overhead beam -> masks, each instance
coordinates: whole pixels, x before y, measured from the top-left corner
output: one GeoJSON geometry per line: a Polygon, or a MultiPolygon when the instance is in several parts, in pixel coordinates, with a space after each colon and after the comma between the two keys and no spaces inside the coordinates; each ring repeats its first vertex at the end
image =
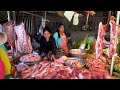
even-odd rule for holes
{"type": "Polygon", "coordinates": [[[34,16],[42,18],[42,16],[31,13],[24,11],[19,11],[20,13],[24,13],[34,16]]]}

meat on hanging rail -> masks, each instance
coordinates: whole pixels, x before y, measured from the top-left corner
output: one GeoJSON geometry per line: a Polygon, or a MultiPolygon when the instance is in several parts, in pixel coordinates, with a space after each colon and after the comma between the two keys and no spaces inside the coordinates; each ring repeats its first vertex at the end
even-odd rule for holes
{"type": "Polygon", "coordinates": [[[114,47],[115,43],[116,39],[117,41],[116,32],[116,24],[114,20],[110,20],[109,25],[110,23],[111,28],[110,26],[110,50],[109,55],[111,59],[112,57],[116,52],[116,48],[114,47]]]}
{"type": "Polygon", "coordinates": [[[96,44],[95,46],[96,50],[96,59],[99,59],[103,52],[103,43],[105,32],[105,28],[104,30],[103,25],[101,21],[99,24],[98,34],[96,44]]]}
{"type": "Polygon", "coordinates": [[[15,44],[15,42],[14,42],[16,38],[16,34],[14,30],[15,23],[14,25],[13,21],[10,21],[3,24],[3,30],[7,35],[7,40],[10,46],[14,46],[15,44]]]}

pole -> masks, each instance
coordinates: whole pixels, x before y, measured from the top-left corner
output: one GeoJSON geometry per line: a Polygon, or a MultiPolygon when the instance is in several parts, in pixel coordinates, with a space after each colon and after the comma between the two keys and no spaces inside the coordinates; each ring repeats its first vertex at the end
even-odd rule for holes
{"type": "Polygon", "coordinates": [[[118,36],[117,38],[118,30],[118,28],[120,16],[120,11],[117,12],[117,13],[116,26],[116,36],[115,34],[116,38],[114,47],[116,48],[117,46],[117,40],[118,36]]]}
{"type": "MultiPolygon", "coordinates": [[[[120,11],[117,11],[117,15],[116,26],[116,32],[115,39],[117,39],[118,28],[120,15],[120,11]]],[[[112,58],[111,66],[110,71],[111,76],[112,75],[114,63],[114,57],[118,55],[116,54],[114,54],[112,58]]],[[[117,40],[115,40],[114,48],[116,49],[117,45],[117,40]]]]}
{"type": "MultiPolygon", "coordinates": [[[[13,46],[11,46],[12,55],[12,59],[14,59],[14,53],[13,46]]],[[[10,20],[10,11],[7,11],[8,19],[9,22],[10,20]]]]}
{"type": "Polygon", "coordinates": [[[9,22],[10,20],[10,11],[7,11],[8,19],[9,22]]]}
{"type": "Polygon", "coordinates": [[[46,10],[45,12],[45,21],[46,19],[46,10]]]}
{"type": "MultiPolygon", "coordinates": [[[[17,40],[15,40],[15,48],[16,52],[15,50],[16,54],[16,60],[18,60],[18,53],[17,44],[17,40]]],[[[17,12],[13,11],[13,16],[14,24],[16,24],[16,13],[17,12]]]]}

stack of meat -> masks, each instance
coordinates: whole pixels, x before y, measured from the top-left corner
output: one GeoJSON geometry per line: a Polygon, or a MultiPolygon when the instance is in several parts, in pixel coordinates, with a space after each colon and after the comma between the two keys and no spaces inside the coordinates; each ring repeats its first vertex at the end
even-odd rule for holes
{"type": "Polygon", "coordinates": [[[89,68],[93,67],[103,69],[105,69],[106,65],[101,59],[91,59],[87,61],[86,66],[89,68]]]}
{"type": "Polygon", "coordinates": [[[79,68],[77,67],[72,68],[68,66],[64,66],[63,63],[65,60],[65,56],[61,57],[60,59],[58,59],[54,62],[46,61],[48,60],[43,61],[38,64],[36,64],[33,66],[22,65],[22,68],[19,64],[18,67],[20,67],[16,69],[20,72],[20,77],[23,79],[30,79],[28,78],[33,79],[33,78],[38,79],[78,79],[79,72],[79,68]],[[60,60],[61,62],[61,63],[59,62],[60,60]],[[56,61],[58,60],[58,62],[56,61]]]}
{"type": "Polygon", "coordinates": [[[83,67],[83,65],[80,61],[76,60],[66,60],[65,63],[65,65],[72,67],[70,68],[79,67],[79,68],[83,67]]]}
{"type": "Polygon", "coordinates": [[[41,57],[39,55],[33,54],[28,54],[20,58],[20,61],[25,62],[33,62],[41,60],[41,57]]]}
{"type": "Polygon", "coordinates": [[[105,68],[106,67],[105,63],[98,59],[99,60],[93,59],[92,59],[88,61],[86,65],[89,69],[87,69],[83,71],[79,74],[79,78],[82,79],[112,79],[112,77],[109,73],[105,68]]]}
{"type": "Polygon", "coordinates": [[[70,78],[74,79],[78,79],[78,76],[75,76],[80,74],[74,74],[78,72],[74,69],[72,69],[68,66],[64,66],[63,64],[59,64],[52,62],[52,63],[48,61],[44,61],[42,62],[37,65],[31,66],[32,67],[25,66],[20,69],[19,68],[20,76],[22,79],[27,79],[31,78],[32,80],[32,78],[39,79],[72,79],[70,78]]]}
{"type": "Polygon", "coordinates": [[[7,23],[3,24],[3,30],[7,35],[7,40],[10,46],[14,46],[16,44],[14,42],[16,38],[16,35],[14,30],[14,26],[15,26],[13,22],[12,21],[8,21],[10,22],[5,22],[7,23]]]}

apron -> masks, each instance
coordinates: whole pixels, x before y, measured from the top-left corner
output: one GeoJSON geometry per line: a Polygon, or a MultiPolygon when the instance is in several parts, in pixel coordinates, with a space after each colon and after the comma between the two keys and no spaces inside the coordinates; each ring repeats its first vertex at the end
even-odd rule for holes
{"type": "Polygon", "coordinates": [[[61,38],[61,45],[59,47],[65,50],[65,54],[66,56],[68,52],[67,41],[66,43],[67,39],[66,41],[66,35],[64,34],[61,38]]]}

